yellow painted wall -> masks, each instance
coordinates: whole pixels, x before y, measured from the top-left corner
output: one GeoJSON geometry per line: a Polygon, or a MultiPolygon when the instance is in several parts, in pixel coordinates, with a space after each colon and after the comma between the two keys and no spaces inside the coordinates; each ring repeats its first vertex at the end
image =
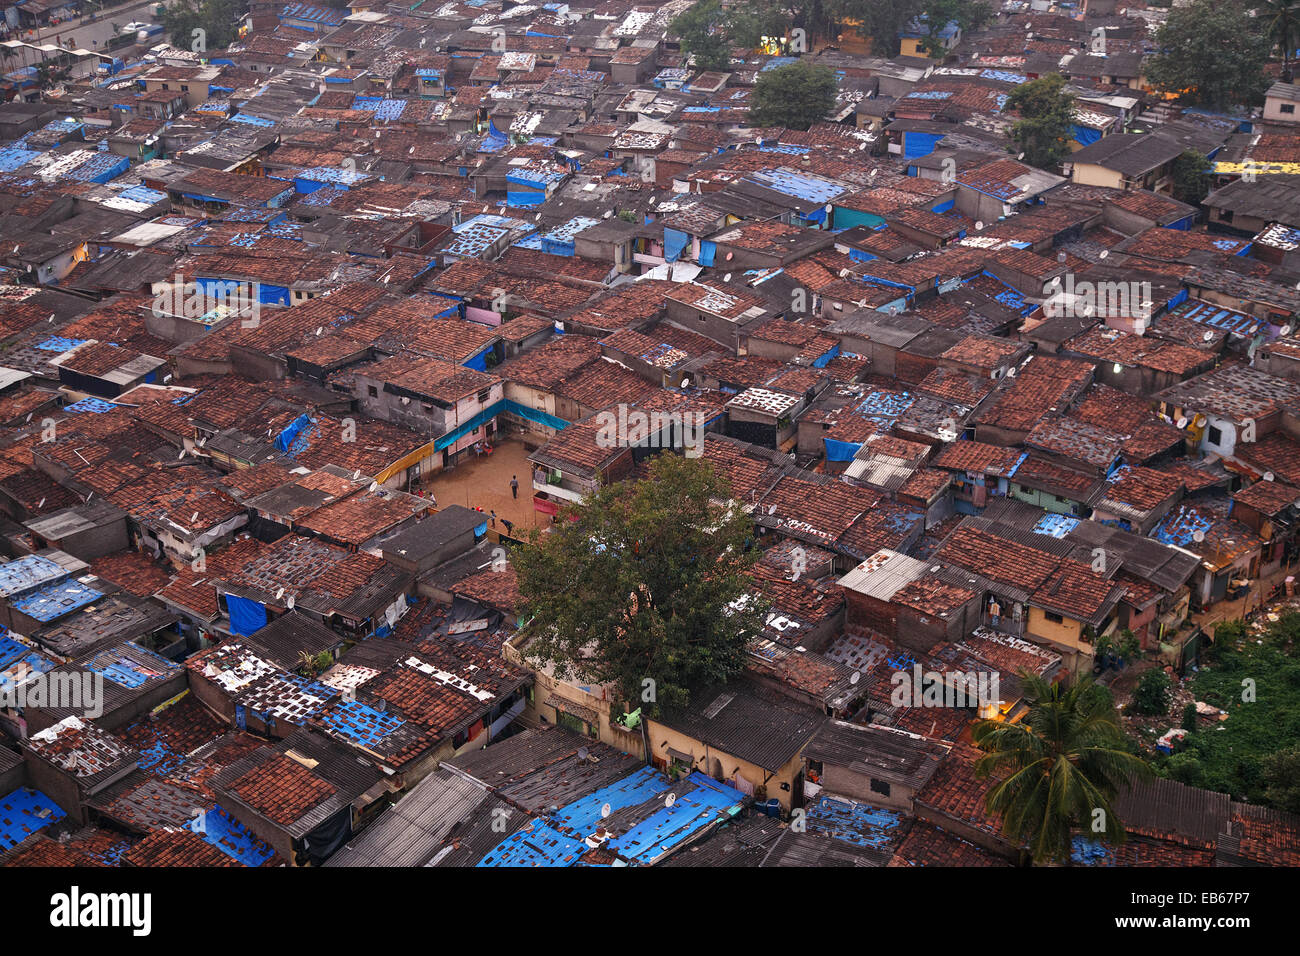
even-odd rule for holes
{"type": "Polygon", "coordinates": [[[710,746],[651,719],[647,723],[647,731],[652,759],[669,762],[668,748],[690,754],[695,758],[694,769],[713,776],[713,757],[721,761],[723,781],[746,791],[755,789],[766,782],[766,799],[776,798],[784,811],[789,811],[794,790],[794,780],[803,767],[802,754],[798,754],[777,773],[768,778],[768,771],[710,746]],[[751,786],[737,786],[736,778],[744,778],[751,786]],[[790,789],[782,789],[781,783],[790,784],[790,789]]]}
{"type": "Polygon", "coordinates": [[[1077,163],[1073,166],[1072,181],[1080,184],[1120,189],[1123,189],[1123,176],[1119,173],[1093,164],[1077,163]]]}

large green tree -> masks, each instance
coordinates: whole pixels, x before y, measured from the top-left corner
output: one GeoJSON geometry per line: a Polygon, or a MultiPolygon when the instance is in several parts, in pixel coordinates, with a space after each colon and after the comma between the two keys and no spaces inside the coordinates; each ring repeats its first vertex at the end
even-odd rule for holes
{"type": "Polygon", "coordinates": [[[237,38],[239,23],[247,9],[247,0],[180,0],[165,9],[161,19],[171,43],[177,47],[202,54],[227,47],[237,38]]]}
{"type": "Polygon", "coordinates": [[[955,23],[964,35],[987,24],[992,15],[991,7],[979,0],[926,0],[921,5],[922,16],[917,23],[926,32],[921,44],[930,56],[939,57],[945,52],[940,34],[951,23],[955,23]]]}
{"type": "Polygon", "coordinates": [[[1263,69],[1272,46],[1262,19],[1251,16],[1240,0],[1193,0],[1188,6],[1171,9],[1167,22],[1156,32],[1155,41],[1159,52],[1150,58],[1145,67],[1145,75],[1153,88],[1169,94],[1175,94],[1182,103],[1218,110],[1258,104],[1269,84],[1263,69]]]}
{"type": "Polygon", "coordinates": [[[973,730],[973,742],[986,753],[976,761],[976,775],[997,780],[985,794],[985,810],[1001,816],[1005,835],[1027,846],[1035,862],[1069,864],[1074,830],[1115,845],[1123,842],[1127,834],[1111,803],[1118,792],[1132,779],[1149,774],[1145,762],[1128,750],[1109,692],[1087,677],[1066,688],[1025,673],[1020,677],[1029,711],[1018,722],[980,721],[973,730]]]}
{"type": "Polygon", "coordinates": [[[1300,3],[1295,0],[1263,0],[1257,10],[1268,38],[1280,47],[1283,60],[1282,80],[1289,83],[1293,80],[1293,57],[1297,43],[1300,39],[1300,3]]]}
{"type": "Polygon", "coordinates": [[[1012,137],[1023,152],[1025,161],[1040,168],[1053,168],[1069,153],[1075,106],[1074,96],[1065,88],[1065,78],[1057,73],[1049,73],[1042,77],[1016,87],[1008,97],[1005,109],[1019,113],[1019,118],[1012,128],[1012,137]]]}
{"type": "Polygon", "coordinates": [[[749,116],[750,125],[761,127],[783,127],[804,130],[825,117],[835,105],[837,90],[837,80],[834,72],[826,67],[801,60],[761,74],[754,89],[749,116]]]}
{"type": "Polygon", "coordinates": [[[1174,162],[1171,173],[1173,181],[1172,190],[1174,199],[1193,205],[1199,205],[1209,192],[1212,175],[1212,167],[1208,158],[1197,150],[1187,149],[1174,162]]]}
{"type": "Polygon", "coordinates": [[[614,684],[625,702],[653,713],[687,706],[693,691],[737,676],[744,668],[748,643],[763,630],[765,607],[746,572],[757,558],[749,546],[753,533],[752,521],[741,508],[731,506],[729,486],[704,459],[661,453],[648,464],[648,477],[601,488],[579,506],[566,510],[549,532],[538,534],[513,556],[523,602],[523,631],[531,638],[526,654],[536,665],[552,665],[560,678],[614,684]]]}
{"type": "Polygon", "coordinates": [[[725,31],[724,17],[720,0],[702,0],[675,18],[671,23],[670,30],[679,37],[683,51],[693,56],[695,64],[702,68],[716,70],[725,69],[729,64],[729,37],[725,31]]]}

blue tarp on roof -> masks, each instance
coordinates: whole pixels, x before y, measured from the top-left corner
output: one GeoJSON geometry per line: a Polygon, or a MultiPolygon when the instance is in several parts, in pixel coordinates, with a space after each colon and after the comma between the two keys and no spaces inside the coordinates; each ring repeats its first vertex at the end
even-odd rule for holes
{"type": "Polygon", "coordinates": [[[231,594],[227,594],[227,603],[230,619],[232,633],[239,635],[247,635],[255,633],[268,624],[266,607],[258,602],[231,594]]]}
{"type": "Polygon", "coordinates": [[[294,441],[302,431],[313,424],[308,414],[302,414],[285,428],[276,438],[274,444],[281,451],[287,453],[294,441]]]}
{"type": "Polygon", "coordinates": [[[912,131],[904,132],[904,159],[918,158],[930,155],[945,134],[928,133],[912,131]]]}
{"type": "Polygon", "coordinates": [[[477,867],[567,867],[575,865],[586,851],[585,840],[565,835],[542,819],[535,819],[520,830],[508,837],[479,861],[477,867]]]}
{"type": "Polygon", "coordinates": [[[0,798],[0,850],[7,850],[19,844],[30,835],[57,822],[66,816],[65,812],[52,800],[41,792],[26,786],[0,798]]]}
{"type": "Polygon", "coordinates": [[[275,849],[254,835],[241,823],[224,810],[219,804],[204,814],[201,836],[207,842],[222,852],[247,866],[254,867],[260,866],[273,855],[275,849]]]}
{"type": "Polygon", "coordinates": [[[837,462],[853,460],[858,450],[862,447],[862,443],[846,442],[829,438],[823,438],[827,460],[837,462]]]}
{"type": "Polygon", "coordinates": [[[1077,124],[1072,124],[1072,135],[1074,140],[1084,146],[1090,145],[1098,141],[1102,138],[1102,131],[1077,124]]]}

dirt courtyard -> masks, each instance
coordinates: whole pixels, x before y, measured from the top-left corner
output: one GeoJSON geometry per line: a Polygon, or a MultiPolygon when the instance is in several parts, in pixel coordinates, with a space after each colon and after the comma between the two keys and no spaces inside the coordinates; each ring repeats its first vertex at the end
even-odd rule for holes
{"type": "MultiPolygon", "coordinates": [[[[505,518],[514,523],[516,535],[524,530],[550,524],[550,516],[540,514],[532,508],[532,467],[527,460],[527,450],[521,441],[514,440],[496,444],[491,455],[469,457],[450,470],[438,474],[423,485],[426,491],[433,494],[439,507],[456,504],[471,508],[481,507],[485,514],[494,509],[499,518],[505,518]],[[512,498],[510,484],[512,474],[519,480],[518,499],[512,498]]],[[[498,520],[496,531],[505,531],[498,520]]]]}

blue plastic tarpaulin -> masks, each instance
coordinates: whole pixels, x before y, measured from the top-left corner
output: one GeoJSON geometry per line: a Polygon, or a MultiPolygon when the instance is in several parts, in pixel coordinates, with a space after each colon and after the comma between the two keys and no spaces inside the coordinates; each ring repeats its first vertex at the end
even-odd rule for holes
{"type": "Polygon", "coordinates": [[[845,442],[828,438],[823,438],[826,451],[826,457],[828,461],[851,461],[861,447],[861,443],[845,442]]]}
{"type": "Polygon", "coordinates": [[[665,258],[667,262],[676,262],[685,248],[689,244],[690,238],[686,233],[673,229],[665,227],[664,232],[664,246],[665,258]]]}
{"type": "Polygon", "coordinates": [[[698,264],[705,267],[713,267],[716,254],[716,243],[708,241],[701,241],[698,259],[698,264]]]}
{"type": "Polygon", "coordinates": [[[1072,127],[1072,134],[1074,140],[1084,146],[1090,145],[1098,141],[1102,138],[1102,131],[1074,124],[1072,127]]]}
{"type": "Polygon", "coordinates": [[[239,635],[247,635],[255,633],[268,623],[266,607],[260,603],[228,593],[227,602],[231,624],[232,633],[239,635]]]}
{"type": "Polygon", "coordinates": [[[939,134],[916,132],[909,131],[904,134],[904,159],[925,157],[934,151],[938,143],[942,139],[944,134],[939,134]]]}
{"type": "Polygon", "coordinates": [[[283,452],[287,452],[297,435],[305,428],[311,424],[311,419],[304,413],[288,425],[275,439],[275,447],[283,452]]]}

